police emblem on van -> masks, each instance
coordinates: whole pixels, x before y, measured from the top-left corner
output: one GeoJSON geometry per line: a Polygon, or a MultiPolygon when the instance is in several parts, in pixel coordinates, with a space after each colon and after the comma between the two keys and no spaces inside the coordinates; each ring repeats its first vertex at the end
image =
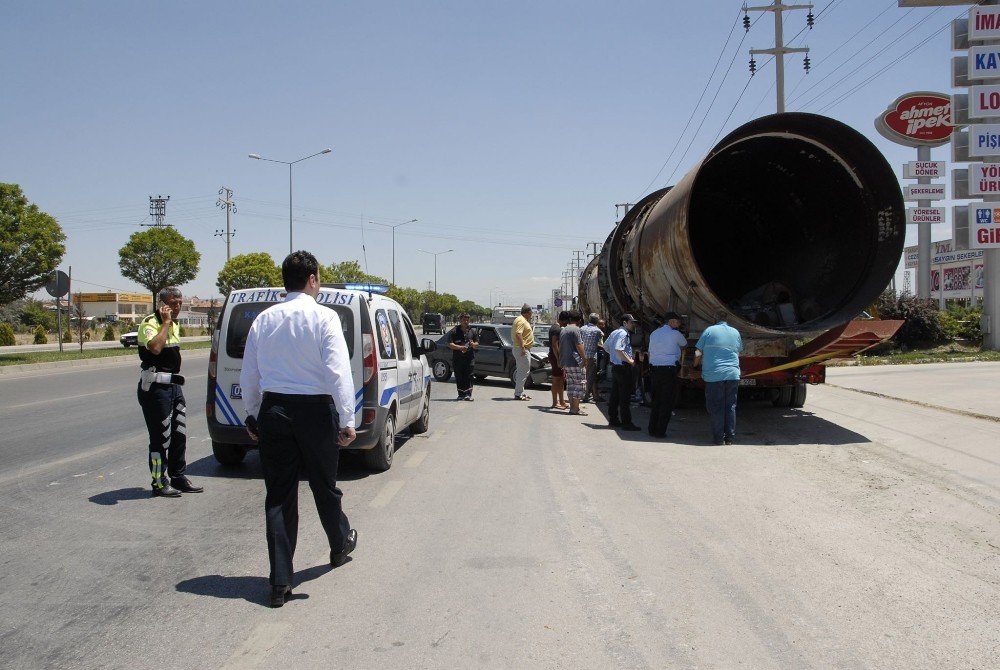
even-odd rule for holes
{"type": "Polygon", "coordinates": [[[232,384],[231,388],[230,397],[232,399],[242,399],[242,390],[240,384],[232,384]]]}

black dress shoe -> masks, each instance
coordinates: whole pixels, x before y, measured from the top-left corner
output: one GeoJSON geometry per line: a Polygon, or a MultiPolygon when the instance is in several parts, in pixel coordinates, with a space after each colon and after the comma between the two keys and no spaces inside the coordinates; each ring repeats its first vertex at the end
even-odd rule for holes
{"type": "Polygon", "coordinates": [[[171,479],[171,484],[174,489],[184,493],[196,493],[205,491],[203,487],[193,485],[191,481],[185,477],[180,477],[171,479]]]}
{"type": "Polygon", "coordinates": [[[152,497],[181,497],[181,492],[165,482],[164,482],[159,485],[152,485],[152,497]]]}
{"type": "Polygon", "coordinates": [[[331,551],[330,560],[333,567],[339,567],[346,563],[349,554],[353,552],[357,545],[357,533],[355,529],[351,529],[347,536],[344,547],[338,554],[331,551]]]}
{"type": "Polygon", "coordinates": [[[290,599],[292,592],[291,587],[286,585],[276,585],[272,587],[270,597],[270,607],[275,608],[280,608],[290,599]]]}

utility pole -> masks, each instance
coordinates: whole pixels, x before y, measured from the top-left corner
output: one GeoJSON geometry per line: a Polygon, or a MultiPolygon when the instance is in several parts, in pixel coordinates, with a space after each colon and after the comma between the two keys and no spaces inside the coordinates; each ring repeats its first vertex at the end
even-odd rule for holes
{"type": "Polygon", "coordinates": [[[155,198],[149,196],[150,209],[149,212],[153,220],[154,224],[142,224],[152,227],[163,227],[166,209],[166,204],[170,197],[163,198],[160,194],[155,198]]]}
{"type": "Polygon", "coordinates": [[[588,258],[588,263],[596,256],[602,253],[603,243],[599,242],[588,242],[587,247],[593,250],[587,254],[588,258]]]}
{"type": "MultiPolygon", "coordinates": [[[[772,5],[765,6],[747,7],[744,3],[743,10],[745,14],[744,22],[745,31],[749,32],[750,22],[746,13],[750,11],[769,11],[774,13],[775,30],[775,47],[767,49],[750,49],[751,59],[750,63],[751,77],[756,72],[756,62],[753,57],[763,54],[775,56],[776,72],[776,85],[777,113],[785,113],[784,66],[784,55],[792,53],[809,53],[809,48],[792,48],[784,46],[783,37],[783,20],[782,13],[786,11],[808,9],[807,24],[810,30],[814,23],[814,17],[812,13],[813,4],[789,5],[783,5],[781,0],[774,0],[772,5]]],[[[807,55],[804,60],[804,67],[808,73],[810,67],[810,62],[807,55]]]]}
{"type": "Polygon", "coordinates": [[[634,203],[619,203],[615,204],[616,212],[616,224],[620,222],[628,212],[634,205],[634,203]],[[619,216],[619,211],[621,213],[619,216]]]}
{"type": "Polygon", "coordinates": [[[220,197],[217,201],[217,206],[226,210],[226,231],[218,230],[215,231],[215,236],[225,236],[226,240],[226,251],[227,263],[231,257],[231,248],[230,247],[231,237],[235,235],[235,230],[231,231],[230,224],[230,217],[232,213],[236,213],[237,209],[233,196],[233,190],[228,187],[224,186],[218,191],[220,197]]]}

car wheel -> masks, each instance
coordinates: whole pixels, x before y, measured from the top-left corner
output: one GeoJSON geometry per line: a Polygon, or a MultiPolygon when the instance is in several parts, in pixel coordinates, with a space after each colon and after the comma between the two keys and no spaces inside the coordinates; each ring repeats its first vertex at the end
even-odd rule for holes
{"type": "Polygon", "coordinates": [[[419,434],[426,433],[429,429],[430,388],[428,388],[423,401],[423,408],[420,416],[417,421],[410,425],[410,432],[413,434],[419,434]]]}
{"type": "Polygon", "coordinates": [[[793,391],[793,387],[789,386],[782,386],[777,389],[777,394],[772,400],[772,404],[776,407],[789,407],[792,400],[793,391]]]}
{"type": "Polygon", "coordinates": [[[444,382],[449,380],[452,374],[451,366],[447,361],[441,360],[436,360],[433,364],[433,375],[435,379],[440,382],[444,382]]]}
{"type": "Polygon", "coordinates": [[[234,466],[239,465],[243,461],[247,451],[245,447],[238,445],[217,442],[213,440],[212,445],[213,453],[217,461],[221,464],[227,466],[234,466]]]}
{"type": "Polygon", "coordinates": [[[391,468],[395,449],[395,419],[393,414],[389,413],[386,418],[385,424],[381,434],[375,446],[371,449],[364,452],[365,462],[369,468],[378,471],[386,471],[391,468]]]}
{"type": "MultiPolygon", "coordinates": [[[[534,381],[530,371],[526,377],[525,382],[525,389],[535,389],[539,387],[534,381]]],[[[512,366],[508,372],[508,377],[511,383],[516,387],[515,375],[516,371],[516,366],[512,366]]]]}

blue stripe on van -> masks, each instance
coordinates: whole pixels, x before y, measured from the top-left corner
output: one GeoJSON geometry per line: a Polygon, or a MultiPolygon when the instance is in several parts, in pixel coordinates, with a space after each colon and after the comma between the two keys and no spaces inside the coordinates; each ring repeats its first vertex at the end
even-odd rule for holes
{"type": "Polygon", "coordinates": [[[243,425],[226,397],[224,392],[221,387],[216,385],[216,405],[222,412],[227,424],[233,426],[239,426],[243,425]]]}

